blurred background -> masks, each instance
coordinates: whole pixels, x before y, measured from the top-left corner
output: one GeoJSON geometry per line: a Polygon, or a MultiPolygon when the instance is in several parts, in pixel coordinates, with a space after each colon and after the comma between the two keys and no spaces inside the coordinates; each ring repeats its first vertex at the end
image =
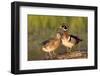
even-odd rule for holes
{"type": "MultiPolygon", "coordinates": [[[[86,51],[87,53],[87,49],[88,45],[87,47],[88,42],[87,38],[88,34],[88,19],[87,17],[73,16],[53,16],[37,15],[29,15],[27,16],[28,20],[28,58],[29,62],[31,60],[43,60],[45,52],[43,51],[42,51],[41,47],[41,43],[46,40],[52,37],[55,37],[56,32],[57,28],[61,26],[61,24],[63,24],[64,23],[69,25],[69,33],[73,35],[77,36],[82,39],[84,40],[78,44],[78,45],[73,48],[73,50],[75,50],[86,51]]],[[[62,53],[67,49],[64,46],[61,46],[55,51],[58,55],[61,51],[62,53]]]]}

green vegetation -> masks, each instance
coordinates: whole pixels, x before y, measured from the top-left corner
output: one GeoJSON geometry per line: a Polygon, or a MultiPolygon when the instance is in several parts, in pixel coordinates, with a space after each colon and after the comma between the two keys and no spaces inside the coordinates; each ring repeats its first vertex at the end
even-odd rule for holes
{"type": "MultiPolygon", "coordinates": [[[[61,26],[62,23],[65,23],[69,25],[69,33],[76,36],[80,37],[80,38],[84,40],[78,44],[80,45],[78,45],[73,49],[78,50],[87,51],[87,41],[88,43],[87,38],[88,40],[87,36],[87,33],[88,29],[87,31],[88,18],[86,17],[70,16],[51,16],[35,15],[29,15],[27,16],[28,20],[28,60],[41,60],[43,58],[44,54],[44,53],[41,49],[41,42],[42,42],[50,38],[55,36],[57,28],[61,26]]],[[[57,53],[62,51],[63,53],[63,50],[67,49],[63,47],[59,47],[56,52],[57,53]]]]}

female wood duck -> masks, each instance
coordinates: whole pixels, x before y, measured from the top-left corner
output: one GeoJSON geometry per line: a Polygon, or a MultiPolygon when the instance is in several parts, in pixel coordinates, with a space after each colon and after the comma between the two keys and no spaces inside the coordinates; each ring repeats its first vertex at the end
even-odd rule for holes
{"type": "Polygon", "coordinates": [[[51,60],[53,58],[53,54],[55,54],[54,51],[58,48],[61,43],[61,35],[58,31],[56,35],[54,38],[51,38],[43,42],[42,43],[42,49],[43,51],[48,53],[51,60]]]}

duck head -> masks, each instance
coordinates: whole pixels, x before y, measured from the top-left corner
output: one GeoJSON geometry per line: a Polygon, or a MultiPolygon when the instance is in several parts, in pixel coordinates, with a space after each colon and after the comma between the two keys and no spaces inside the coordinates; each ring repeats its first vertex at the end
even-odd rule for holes
{"type": "Polygon", "coordinates": [[[61,29],[64,31],[68,31],[69,29],[69,25],[64,23],[60,26],[60,30],[61,29]]]}

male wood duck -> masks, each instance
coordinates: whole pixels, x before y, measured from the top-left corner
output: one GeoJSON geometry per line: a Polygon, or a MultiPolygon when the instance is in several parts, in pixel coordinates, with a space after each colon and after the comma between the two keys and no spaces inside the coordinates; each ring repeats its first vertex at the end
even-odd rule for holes
{"type": "Polygon", "coordinates": [[[68,32],[68,27],[70,26],[63,24],[60,28],[62,33],[61,42],[62,40],[62,45],[63,45],[68,48],[70,48],[70,50],[76,45],[83,40],[78,37],[73,35],[70,35],[68,32]]]}

